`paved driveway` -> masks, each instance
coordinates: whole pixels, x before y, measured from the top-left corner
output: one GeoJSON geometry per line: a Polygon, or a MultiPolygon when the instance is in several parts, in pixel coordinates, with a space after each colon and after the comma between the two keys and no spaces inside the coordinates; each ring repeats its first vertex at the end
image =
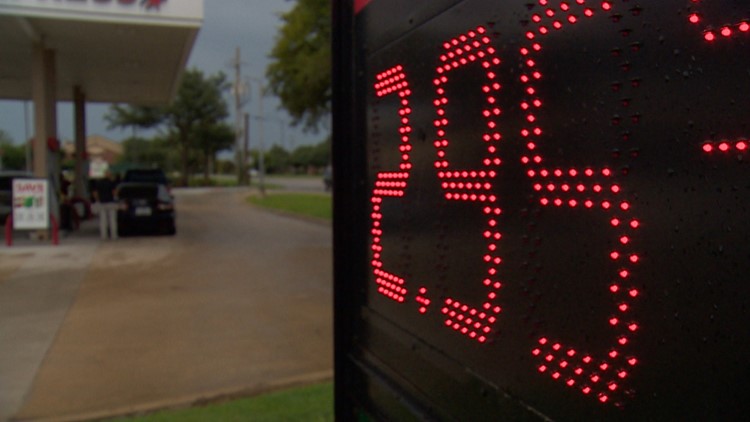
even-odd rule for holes
{"type": "Polygon", "coordinates": [[[74,238],[57,248],[33,247],[24,252],[0,251],[0,288],[0,297],[15,291],[31,306],[5,309],[0,299],[0,379],[8,374],[27,349],[37,351],[14,383],[0,384],[0,401],[25,389],[20,400],[10,401],[15,419],[61,419],[102,416],[189,403],[201,399],[258,392],[269,388],[329,378],[332,373],[332,280],[331,227],[263,212],[242,203],[247,190],[177,190],[178,234],[174,237],[133,237],[111,242],[97,241],[95,233],[87,239],[90,259],[78,257],[69,280],[55,281],[64,272],[54,264],[29,276],[29,265],[49,253],[65,254],[74,238]],[[51,312],[40,309],[35,303],[48,297],[56,286],[64,291],[51,312]],[[39,329],[32,324],[45,312],[45,332],[23,339],[26,329],[39,329]]]}

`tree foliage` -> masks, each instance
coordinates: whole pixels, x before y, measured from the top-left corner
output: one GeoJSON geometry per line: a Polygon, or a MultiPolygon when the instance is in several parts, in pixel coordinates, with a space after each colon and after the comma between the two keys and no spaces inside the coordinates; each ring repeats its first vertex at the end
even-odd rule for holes
{"type": "Polygon", "coordinates": [[[118,104],[113,104],[103,118],[108,124],[107,129],[122,128],[131,128],[133,137],[137,136],[137,128],[151,128],[160,124],[164,119],[164,110],[159,107],[128,105],[123,106],[118,104]]]}
{"type": "Polygon", "coordinates": [[[111,127],[133,128],[134,132],[136,128],[158,128],[162,131],[159,136],[149,141],[133,136],[125,143],[126,157],[124,161],[150,166],[158,160],[161,167],[168,169],[176,154],[181,177],[180,184],[187,186],[189,177],[197,167],[201,167],[206,175],[217,153],[232,146],[234,138],[234,130],[224,122],[228,114],[228,106],[222,94],[230,87],[223,73],[206,76],[199,69],[189,69],[184,74],[176,96],[170,104],[159,108],[130,105],[126,106],[112,105],[105,118],[111,127]]]}
{"type": "Polygon", "coordinates": [[[265,168],[268,173],[282,173],[286,171],[290,164],[290,153],[284,148],[278,145],[274,145],[269,150],[265,152],[264,161],[265,168]]]}
{"type": "Polygon", "coordinates": [[[120,166],[130,168],[149,167],[159,167],[167,171],[175,170],[176,157],[167,139],[160,137],[149,139],[137,137],[131,137],[123,140],[124,153],[120,160],[120,166]]]}
{"type": "Polygon", "coordinates": [[[166,122],[170,130],[170,137],[177,145],[180,151],[181,171],[181,183],[186,186],[191,172],[190,159],[191,149],[201,149],[201,137],[212,131],[212,126],[216,126],[228,116],[227,104],[221,94],[229,87],[224,74],[220,73],[206,77],[199,69],[189,69],[184,75],[175,100],[165,110],[166,122]]]}
{"type": "Polygon", "coordinates": [[[280,98],[282,105],[293,118],[293,124],[303,123],[305,129],[316,130],[326,116],[330,113],[332,92],[331,79],[331,5],[329,0],[298,0],[296,5],[288,12],[281,15],[283,23],[270,56],[272,60],[266,71],[271,91],[280,98]]]}
{"type": "MultiPolygon", "coordinates": [[[[264,152],[264,164],[266,172],[270,174],[277,174],[291,171],[297,173],[306,173],[309,171],[319,171],[330,164],[331,156],[331,142],[330,137],[325,140],[317,144],[311,145],[301,145],[290,151],[280,145],[274,145],[264,152]]],[[[249,153],[253,163],[252,169],[259,170],[259,151],[253,148],[249,153]]]]}
{"type": "Polygon", "coordinates": [[[234,145],[235,139],[235,133],[233,128],[223,121],[203,127],[198,130],[198,144],[197,146],[201,153],[202,157],[202,164],[204,171],[204,179],[208,180],[210,176],[210,172],[213,165],[215,168],[216,158],[218,152],[229,149],[234,145]]]}
{"type": "Polygon", "coordinates": [[[5,170],[21,170],[25,169],[26,163],[26,153],[24,145],[14,145],[12,137],[0,128],[0,169],[5,170]]]}
{"type": "Polygon", "coordinates": [[[319,169],[324,167],[330,163],[331,157],[331,142],[329,138],[315,145],[303,145],[296,148],[292,151],[289,160],[290,165],[294,166],[298,170],[306,171],[310,168],[315,168],[319,169]]]}

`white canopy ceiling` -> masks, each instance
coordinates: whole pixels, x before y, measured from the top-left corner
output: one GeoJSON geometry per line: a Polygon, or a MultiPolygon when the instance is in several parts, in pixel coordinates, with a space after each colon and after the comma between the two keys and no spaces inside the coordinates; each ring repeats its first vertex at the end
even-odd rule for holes
{"type": "Polygon", "coordinates": [[[169,102],[176,90],[180,77],[198,33],[203,15],[202,0],[0,0],[0,99],[31,99],[31,76],[33,44],[42,42],[45,47],[55,51],[56,62],[57,100],[72,100],[74,85],[81,85],[89,102],[121,102],[147,105],[169,102]]]}

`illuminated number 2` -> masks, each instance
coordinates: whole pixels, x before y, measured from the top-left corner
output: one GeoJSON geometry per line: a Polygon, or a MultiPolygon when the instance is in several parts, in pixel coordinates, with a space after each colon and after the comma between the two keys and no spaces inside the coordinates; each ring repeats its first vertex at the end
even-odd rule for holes
{"type": "MultiPolygon", "coordinates": [[[[614,175],[610,168],[595,169],[591,167],[567,169],[548,167],[538,149],[543,131],[537,120],[537,110],[544,108],[536,84],[543,77],[536,59],[544,48],[539,39],[549,34],[551,30],[558,30],[594,16],[594,9],[586,6],[586,0],[562,2],[554,9],[547,0],[538,0],[544,12],[532,16],[535,30],[526,31],[526,44],[521,47],[520,52],[525,69],[521,76],[525,95],[520,105],[525,115],[525,125],[520,134],[526,143],[527,153],[521,158],[527,169],[527,175],[532,181],[532,188],[538,193],[540,205],[547,207],[568,207],[585,211],[599,209],[610,215],[609,222],[615,232],[617,248],[609,252],[609,258],[619,265],[617,272],[601,284],[601,288],[608,288],[613,302],[612,313],[601,317],[600,323],[610,325],[614,337],[604,356],[594,356],[550,335],[542,336],[531,352],[538,361],[537,370],[587,395],[595,395],[602,403],[610,401],[611,396],[623,390],[620,384],[629,376],[629,368],[637,364],[637,359],[625,352],[631,336],[639,327],[632,316],[632,302],[640,293],[631,283],[632,269],[641,258],[631,250],[632,234],[640,225],[639,221],[631,217],[631,206],[629,202],[618,198],[622,193],[622,186],[610,181],[614,175]]],[[[611,1],[596,1],[605,12],[612,9],[611,1]]]]}
{"type": "Polygon", "coordinates": [[[381,239],[383,232],[381,225],[382,216],[381,209],[383,199],[387,197],[400,198],[404,196],[411,168],[409,153],[411,149],[410,139],[411,127],[409,121],[409,116],[411,112],[408,99],[411,93],[403,67],[399,65],[379,73],[376,77],[375,90],[378,98],[393,94],[397,95],[400,101],[399,114],[401,124],[399,128],[401,161],[398,171],[379,172],[376,178],[375,185],[371,199],[372,205],[371,217],[372,221],[371,235],[373,240],[371,246],[373,256],[372,261],[373,270],[379,293],[399,303],[404,303],[408,291],[404,278],[384,269],[381,257],[383,250],[381,239]]]}

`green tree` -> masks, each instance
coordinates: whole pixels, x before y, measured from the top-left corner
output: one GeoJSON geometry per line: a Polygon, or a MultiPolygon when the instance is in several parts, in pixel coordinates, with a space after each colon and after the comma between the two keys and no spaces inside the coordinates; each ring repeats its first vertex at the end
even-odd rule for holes
{"type": "Polygon", "coordinates": [[[26,157],[24,145],[14,145],[13,140],[9,134],[0,128],[0,170],[21,170],[25,169],[26,163],[26,157]]]}
{"type": "Polygon", "coordinates": [[[265,168],[268,173],[282,173],[289,167],[291,154],[284,148],[278,145],[274,145],[269,150],[265,152],[264,163],[265,168]]]}
{"type": "Polygon", "coordinates": [[[181,184],[187,187],[191,170],[191,156],[195,150],[201,150],[201,140],[204,135],[212,131],[212,127],[220,124],[228,115],[227,104],[222,95],[229,85],[223,72],[206,77],[199,69],[190,69],[185,72],[175,100],[165,109],[166,123],[169,129],[169,136],[177,145],[180,153],[181,173],[181,184]]]}
{"type": "Polygon", "coordinates": [[[173,169],[174,155],[167,139],[160,137],[149,139],[137,137],[130,137],[123,141],[124,152],[118,164],[122,167],[128,168],[129,167],[158,167],[167,171],[173,169]]]}
{"type": "Polygon", "coordinates": [[[224,175],[235,174],[236,172],[236,160],[217,159],[216,162],[216,169],[217,173],[224,175]]]}
{"type": "Polygon", "coordinates": [[[199,69],[189,69],[184,73],[176,96],[170,104],[164,107],[153,107],[112,105],[105,118],[111,128],[132,128],[134,135],[130,147],[130,154],[125,161],[138,165],[152,165],[156,163],[165,168],[169,168],[173,158],[175,148],[165,147],[164,142],[176,144],[182,185],[188,186],[188,179],[193,169],[203,167],[204,172],[209,172],[208,168],[218,152],[230,147],[234,139],[233,130],[223,121],[228,115],[227,104],[222,94],[230,87],[223,73],[206,76],[199,69]],[[156,128],[165,129],[158,138],[149,141],[135,136],[137,128],[156,128]],[[153,145],[144,145],[150,141],[153,145]]]}
{"type": "Polygon", "coordinates": [[[209,181],[212,164],[215,168],[216,156],[220,151],[231,149],[235,141],[235,133],[233,128],[223,121],[218,123],[199,128],[197,135],[198,138],[197,145],[201,151],[203,161],[204,179],[209,181]]]}
{"type": "Polygon", "coordinates": [[[119,128],[131,128],[133,138],[137,137],[137,129],[141,127],[145,129],[155,127],[162,123],[165,117],[163,109],[159,107],[141,106],[130,105],[122,106],[118,104],[113,104],[103,118],[108,122],[108,129],[119,128]]]}
{"type": "Polygon", "coordinates": [[[310,160],[310,165],[317,167],[324,167],[331,163],[331,149],[332,145],[330,136],[327,139],[315,145],[314,146],[310,160]]]}
{"type": "Polygon", "coordinates": [[[290,157],[290,163],[296,168],[305,168],[310,164],[311,158],[313,154],[314,146],[310,145],[301,145],[293,150],[290,157]]]}
{"type": "Polygon", "coordinates": [[[292,165],[298,168],[306,169],[311,167],[320,168],[324,167],[330,163],[331,157],[331,141],[330,137],[325,140],[315,145],[303,145],[296,148],[291,154],[290,161],[292,165]]]}
{"type": "Polygon", "coordinates": [[[270,55],[271,61],[266,70],[266,75],[269,81],[271,91],[280,98],[282,105],[292,117],[294,126],[302,122],[307,130],[317,130],[324,119],[330,113],[332,93],[331,76],[331,2],[327,0],[298,0],[296,5],[288,12],[281,15],[283,23],[276,38],[276,43],[270,55]]]}

